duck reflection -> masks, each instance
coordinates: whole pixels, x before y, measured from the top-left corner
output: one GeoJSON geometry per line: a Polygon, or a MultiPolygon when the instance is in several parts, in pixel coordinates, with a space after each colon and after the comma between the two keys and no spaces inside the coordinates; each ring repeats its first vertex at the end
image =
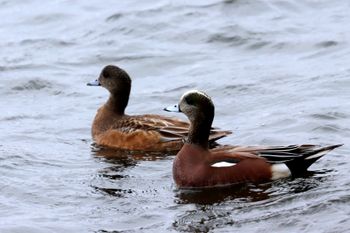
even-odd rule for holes
{"type": "Polygon", "coordinates": [[[265,184],[256,185],[250,184],[243,184],[233,185],[226,187],[208,188],[192,190],[177,190],[176,195],[177,199],[176,202],[180,204],[186,204],[190,203],[204,205],[219,203],[224,201],[233,200],[237,200],[254,202],[264,200],[269,198],[269,194],[266,192],[271,186],[270,182],[265,184]]]}
{"type": "Polygon", "coordinates": [[[265,200],[279,195],[294,194],[308,191],[318,187],[326,178],[326,174],[333,170],[325,170],[318,171],[308,171],[300,176],[296,177],[292,177],[260,184],[240,184],[224,187],[210,188],[196,189],[192,190],[186,189],[176,190],[176,202],[180,204],[190,204],[188,203],[204,205],[214,204],[232,200],[248,202],[256,202],[265,200]]]}
{"type": "Polygon", "coordinates": [[[176,194],[176,202],[179,204],[196,204],[189,210],[187,210],[178,216],[172,224],[173,228],[177,231],[202,232],[209,232],[217,228],[217,226],[235,224],[235,212],[239,211],[242,207],[251,205],[252,203],[266,200],[270,198],[268,191],[272,184],[270,183],[256,185],[252,184],[239,185],[235,185],[227,187],[215,188],[196,190],[178,190],[176,194]]]}
{"type": "Polygon", "coordinates": [[[121,150],[104,147],[99,146],[93,143],[91,151],[93,156],[99,159],[103,159],[107,162],[114,163],[112,164],[121,162],[119,161],[124,161],[125,159],[134,160],[135,162],[140,161],[153,161],[157,160],[162,159],[170,155],[176,155],[174,154],[167,153],[161,152],[153,152],[137,151],[121,150]]]}
{"type": "Polygon", "coordinates": [[[178,204],[194,204],[190,209],[177,216],[172,225],[175,230],[180,231],[203,232],[209,232],[215,229],[219,226],[235,225],[240,224],[241,219],[236,217],[239,213],[246,214],[257,208],[263,209],[264,207],[269,208],[273,205],[279,206],[284,204],[286,200],[289,202],[300,197],[300,193],[309,191],[318,187],[325,182],[332,170],[322,170],[317,172],[311,171],[306,173],[298,177],[291,177],[267,183],[253,185],[255,184],[238,185],[222,188],[215,188],[195,190],[176,190],[175,201],[178,204]]]}
{"type": "Polygon", "coordinates": [[[134,192],[130,187],[130,182],[128,181],[134,178],[130,174],[130,170],[136,166],[143,161],[153,161],[162,159],[166,158],[171,154],[166,154],[159,152],[149,152],[135,151],[119,150],[92,145],[91,153],[94,158],[106,165],[106,166],[98,170],[92,186],[96,191],[116,197],[123,197],[129,195],[134,192]]]}

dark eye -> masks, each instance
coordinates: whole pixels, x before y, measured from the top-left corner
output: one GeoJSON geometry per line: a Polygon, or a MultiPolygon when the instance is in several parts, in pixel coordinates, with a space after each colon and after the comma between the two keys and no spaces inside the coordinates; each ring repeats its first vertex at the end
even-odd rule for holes
{"type": "Polygon", "coordinates": [[[104,70],[102,74],[104,78],[109,78],[110,76],[109,72],[105,70],[104,70]]]}
{"type": "Polygon", "coordinates": [[[192,105],[194,105],[194,102],[192,98],[188,97],[186,97],[185,100],[187,103],[187,104],[192,105]]]}

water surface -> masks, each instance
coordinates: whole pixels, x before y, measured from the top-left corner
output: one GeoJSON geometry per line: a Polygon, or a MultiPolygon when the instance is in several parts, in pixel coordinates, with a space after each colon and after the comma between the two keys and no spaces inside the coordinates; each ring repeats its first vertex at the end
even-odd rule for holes
{"type": "Polygon", "coordinates": [[[0,0],[0,102],[2,109],[0,116],[0,232],[254,232],[345,232],[350,230],[350,180],[349,176],[350,112],[350,46],[350,3],[346,1],[276,1],[211,0],[205,1],[95,1],[76,2],[70,1],[0,0]],[[162,111],[163,107],[176,103],[183,92],[193,88],[204,90],[212,97],[216,107],[215,126],[233,130],[234,134],[220,141],[224,144],[265,145],[304,143],[345,144],[316,163],[304,177],[289,179],[258,185],[245,185],[222,190],[188,192],[178,191],[173,183],[171,169],[174,155],[116,153],[109,150],[96,150],[91,147],[90,126],[97,109],[109,95],[104,89],[85,86],[86,82],[95,79],[106,64],[115,64],[127,70],[133,79],[133,87],[127,113],[155,113],[173,115],[162,111]]]}

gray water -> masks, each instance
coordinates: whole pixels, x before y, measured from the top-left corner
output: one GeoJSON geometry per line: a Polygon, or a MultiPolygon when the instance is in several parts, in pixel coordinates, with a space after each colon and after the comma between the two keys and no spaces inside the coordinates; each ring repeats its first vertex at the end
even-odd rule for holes
{"type": "Polygon", "coordinates": [[[273,0],[143,1],[78,1],[0,0],[0,109],[0,232],[100,232],[302,232],[344,232],[350,230],[350,178],[349,174],[350,116],[350,1],[273,0]],[[304,177],[287,179],[259,185],[247,185],[224,190],[185,192],[177,190],[172,179],[172,161],[175,155],[139,154],[119,153],[107,150],[97,150],[91,146],[90,126],[97,109],[106,100],[108,93],[102,88],[85,86],[87,82],[96,78],[103,67],[109,64],[119,65],[133,77],[133,88],[127,112],[131,114],[154,113],[183,117],[161,111],[163,107],[176,103],[183,92],[193,89],[205,90],[212,97],[216,107],[215,126],[234,131],[232,135],[220,141],[224,144],[259,145],[283,145],[299,143],[346,144],[318,161],[304,177]]]}

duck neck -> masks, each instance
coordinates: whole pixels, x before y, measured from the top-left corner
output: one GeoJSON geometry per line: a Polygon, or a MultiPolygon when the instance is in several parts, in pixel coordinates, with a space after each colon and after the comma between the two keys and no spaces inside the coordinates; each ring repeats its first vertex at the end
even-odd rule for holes
{"type": "Polygon", "coordinates": [[[125,113],[125,109],[128,103],[129,98],[130,90],[123,90],[125,91],[117,90],[119,91],[115,93],[111,93],[111,94],[106,104],[107,108],[111,110],[113,112],[119,115],[124,115],[125,113]]]}
{"type": "Polygon", "coordinates": [[[193,144],[199,145],[201,147],[205,149],[208,149],[208,143],[211,126],[213,119],[214,118],[207,118],[200,121],[198,120],[191,121],[191,123],[187,140],[188,143],[193,144]]]}

